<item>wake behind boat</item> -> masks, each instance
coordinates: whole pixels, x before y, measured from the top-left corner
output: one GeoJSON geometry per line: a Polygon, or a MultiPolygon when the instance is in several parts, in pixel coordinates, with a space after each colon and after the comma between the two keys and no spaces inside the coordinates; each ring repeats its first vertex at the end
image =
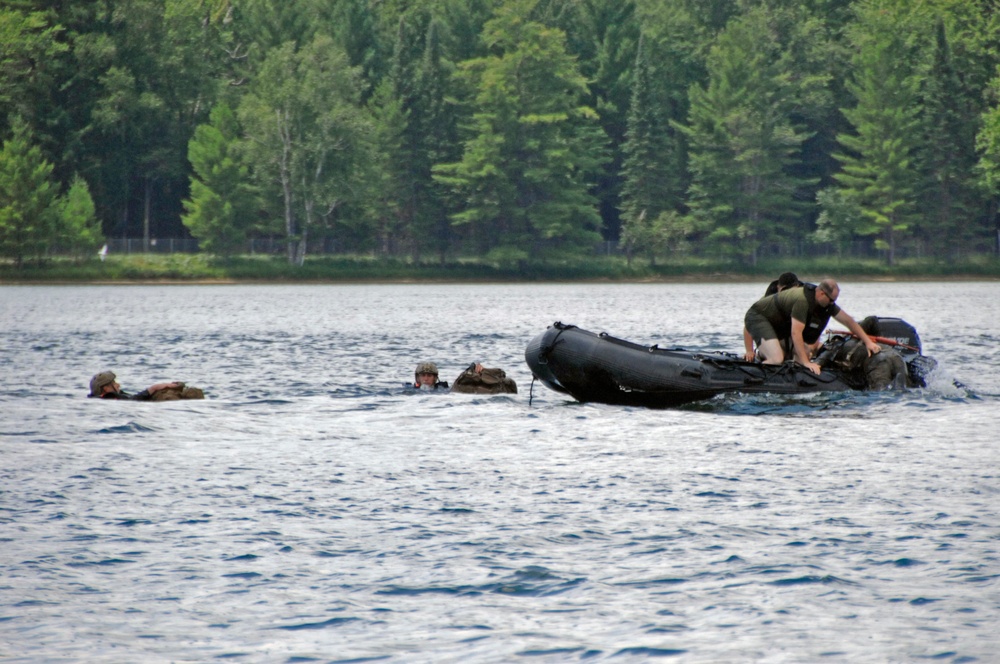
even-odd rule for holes
{"type": "Polygon", "coordinates": [[[825,343],[815,360],[823,369],[818,375],[792,361],[773,366],[748,361],[733,353],[696,351],[647,346],[557,322],[530,341],[525,352],[525,358],[535,378],[554,390],[565,393],[580,401],[659,408],[676,406],[729,393],[757,393],[798,394],[829,391],[868,390],[926,386],[926,377],[937,363],[923,354],[915,328],[901,319],[868,317],[860,325],[883,349],[869,358],[863,345],[847,333],[835,333],[825,343]]]}

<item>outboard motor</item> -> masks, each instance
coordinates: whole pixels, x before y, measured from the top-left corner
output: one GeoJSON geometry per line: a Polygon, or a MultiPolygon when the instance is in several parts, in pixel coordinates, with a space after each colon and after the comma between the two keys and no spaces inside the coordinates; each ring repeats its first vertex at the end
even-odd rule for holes
{"type": "Polygon", "coordinates": [[[869,316],[859,323],[860,327],[870,336],[878,336],[896,343],[895,348],[903,355],[911,354],[922,355],[922,345],[916,330],[911,324],[899,318],[869,316]]]}

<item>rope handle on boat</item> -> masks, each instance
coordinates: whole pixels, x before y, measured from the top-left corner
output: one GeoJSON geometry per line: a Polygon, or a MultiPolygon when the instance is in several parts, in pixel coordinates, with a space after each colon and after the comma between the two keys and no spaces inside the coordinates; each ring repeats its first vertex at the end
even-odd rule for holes
{"type": "MultiPolygon", "coordinates": [[[[893,347],[897,347],[916,352],[920,352],[920,349],[911,345],[904,344],[894,339],[872,335],[868,335],[873,341],[893,347]]],[[[847,336],[855,338],[861,338],[856,334],[847,330],[832,330],[827,332],[828,335],[833,336],[847,336]]]]}
{"type": "Polygon", "coordinates": [[[563,342],[559,338],[564,331],[575,328],[575,325],[568,325],[557,321],[551,326],[559,331],[551,341],[539,348],[538,359],[539,363],[544,365],[548,363],[548,356],[558,344],[563,342]]]}

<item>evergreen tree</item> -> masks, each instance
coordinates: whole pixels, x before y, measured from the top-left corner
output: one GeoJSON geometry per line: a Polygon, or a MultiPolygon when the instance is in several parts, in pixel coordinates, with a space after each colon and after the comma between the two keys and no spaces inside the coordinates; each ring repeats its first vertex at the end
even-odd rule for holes
{"type": "MultiPolygon", "coordinates": [[[[296,2],[288,2],[284,0],[244,0],[236,5],[236,22],[238,39],[242,45],[241,49],[258,68],[271,51],[289,42],[303,45],[309,43],[315,36],[320,25],[333,25],[322,4],[316,0],[300,0],[296,2]]],[[[336,2],[337,6],[358,4],[355,2],[336,2]]]]}
{"type": "Polygon", "coordinates": [[[998,68],[996,77],[989,88],[989,97],[994,103],[982,113],[982,125],[976,137],[976,146],[980,156],[976,166],[979,185],[990,200],[989,217],[995,225],[993,229],[996,241],[994,251],[1000,255],[1000,196],[1000,68],[998,68]]]}
{"type": "Polygon", "coordinates": [[[419,51],[417,35],[405,16],[400,16],[389,75],[385,80],[390,105],[384,119],[401,121],[395,126],[390,123],[387,127],[390,139],[395,132],[396,143],[386,145],[387,187],[383,194],[391,194],[394,198],[385,210],[394,212],[394,218],[383,226],[383,245],[388,253],[407,248],[417,255],[418,235],[415,226],[418,192],[421,186],[421,162],[426,162],[426,155],[422,149],[424,127],[419,116],[420,112],[415,89],[415,70],[419,60],[412,55],[419,51]],[[394,108],[399,108],[400,114],[391,113],[394,108]]]}
{"type": "Polygon", "coordinates": [[[188,157],[193,169],[191,180],[191,196],[185,203],[184,224],[199,242],[201,248],[226,258],[244,249],[249,231],[252,227],[255,208],[255,195],[249,183],[249,169],[242,163],[238,153],[239,128],[235,114],[225,103],[220,103],[212,110],[209,124],[199,125],[189,143],[188,157]]]}
{"type": "MultiPolygon", "coordinates": [[[[707,61],[711,47],[715,44],[717,37],[730,21],[740,13],[740,3],[733,0],[634,0],[639,24],[651,44],[656,46],[659,62],[663,64],[659,72],[670,89],[671,98],[677,102],[685,101],[689,88],[695,84],[706,85],[708,78],[707,61]]],[[[686,119],[686,113],[682,113],[677,119],[686,119]]]]}
{"type": "Polygon", "coordinates": [[[878,237],[876,247],[885,251],[888,265],[895,264],[897,247],[901,236],[908,236],[913,218],[915,197],[919,182],[915,157],[919,148],[920,122],[919,78],[914,70],[918,31],[914,29],[903,0],[873,0],[863,3],[852,37],[857,49],[848,88],[856,100],[855,106],[841,110],[853,128],[853,133],[842,133],[837,139],[845,151],[836,155],[844,170],[836,175],[837,181],[849,190],[860,206],[865,223],[858,230],[859,234],[878,237]]]}
{"type": "MultiPolygon", "coordinates": [[[[597,111],[600,124],[608,140],[609,156],[598,178],[594,192],[598,199],[602,222],[602,235],[607,240],[619,240],[622,223],[620,214],[623,179],[622,167],[624,159],[623,146],[626,140],[627,120],[632,95],[633,73],[640,31],[633,0],[551,0],[548,10],[554,17],[553,25],[565,30],[569,52],[578,58],[580,70],[587,80],[590,93],[586,104],[597,111]]],[[[657,84],[661,87],[662,73],[656,72],[657,84]]],[[[670,102],[667,98],[655,100],[658,105],[670,102]]],[[[647,63],[652,62],[649,55],[652,51],[647,43],[647,63]]],[[[669,115],[671,108],[663,108],[662,113],[669,115]]]]}
{"type": "Polygon", "coordinates": [[[85,180],[75,175],[67,193],[57,201],[57,214],[61,245],[78,259],[94,254],[104,240],[99,221],[96,217],[94,203],[85,180]]]}
{"type": "Polygon", "coordinates": [[[457,133],[458,120],[455,105],[449,102],[449,81],[453,73],[452,64],[445,59],[442,42],[443,24],[433,19],[428,27],[424,44],[424,50],[415,75],[415,92],[411,126],[415,131],[413,174],[416,185],[414,228],[415,250],[425,249],[436,253],[440,262],[444,262],[454,235],[449,217],[449,206],[446,187],[434,180],[432,171],[435,164],[452,162],[460,157],[460,148],[457,133]]]}
{"type": "Polygon", "coordinates": [[[651,229],[662,212],[679,209],[681,201],[681,179],[678,147],[674,130],[665,116],[662,96],[657,94],[654,86],[658,81],[652,74],[644,39],[640,38],[632,74],[632,97],[628,115],[626,139],[622,149],[624,156],[622,171],[623,181],[621,204],[623,221],[622,226],[622,240],[629,262],[634,248],[651,249],[651,229]]]}
{"type": "Polygon", "coordinates": [[[794,101],[788,116],[793,126],[800,127],[805,137],[798,155],[787,167],[788,173],[798,182],[793,198],[802,204],[797,208],[801,213],[787,219],[780,230],[786,238],[803,237],[813,230],[812,223],[816,209],[813,205],[820,188],[833,185],[833,174],[839,170],[839,163],[830,155],[836,148],[836,135],[847,126],[839,110],[846,95],[843,85],[849,59],[845,48],[838,41],[844,19],[840,17],[846,4],[843,0],[815,0],[804,5],[793,0],[784,0],[781,7],[771,9],[769,20],[774,22],[779,33],[785,37],[782,67],[786,70],[794,101]]]}
{"type": "Polygon", "coordinates": [[[454,224],[470,226],[478,247],[506,260],[521,260],[546,248],[573,250],[591,246],[599,240],[596,201],[589,189],[602,160],[603,143],[594,111],[581,103],[587,93],[587,85],[574,60],[566,51],[564,33],[524,17],[531,16],[537,0],[508,0],[485,26],[485,38],[493,54],[463,63],[463,72],[475,93],[472,121],[461,162],[438,166],[439,179],[461,195],[468,205],[453,217],[454,224]]]}
{"type": "Polygon", "coordinates": [[[717,245],[745,256],[752,265],[756,263],[759,247],[791,227],[802,207],[793,194],[807,182],[790,171],[807,136],[792,122],[791,113],[800,101],[800,91],[793,85],[787,65],[787,52],[783,48],[784,36],[776,33],[765,9],[756,9],[730,24],[720,36],[708,59],[709,79],[707,86],[693,86],[690,93],[689,123],[683,128],[690,145],[689,161],[692,174],[690,207],[700,222],[708,228],[708,239],[717,245]]]}
{"type": "Polygon", "coordinates": [[[932,63],[925,79],[923,95],[923,118],[926,134],[925,143],[921,151],[922,160],[928,182],[921,192],[923,220],[920,225],[937,254],[963,256],[975,234],[979,200],[974,191],[975,135],[977,127],[971,92],[965,88],[955,64],[944,20],[940,18],[936,24],[932,63]]]}
{"type": "Polygon", "coordinates": [[[387,74],[391,63],[393,39],[392,32],[398,25],[398,15],[393,15],[388,21],[386,34],[379,30],[380,20],[393,13],[390,8],[380,3],[373,3],[369,0],[313,0],[317,5],[318,18],[310,21],[317,26],[321,26],[327,35],[345,51],[349,64],[357,69],[361,77],[366,83],[361,92],[363,100],[367,101],[387,74]]]}
{"type": "Polygon", "coordinates": [[[59,191],[50,178],[54,166],[43,157],[39,147],[33,144],[31,131],[26,122],[16,116],[13,121],[13,136],[4,142],[0,155],[0,254],[13,259],[15,265],[20,268],[26,258],[33,257],[40,261],[51,243],[57,236],[57,210],[55,205],[59,191]]]}
{"type": "Polygon", "coordinates": [[[405,134],[409,123],[409,117],[404,107],[404,102],[396,96],[392,82],[386,79],[379,86],[369,103],[373,120],[373,156],[371,186],[366,197],[371,209],[369,213],[375,222],[376,252],[389,257],[398,253],[400,246],[410,242],[412,230],[406,223],[409,210],[406,206],[411,199],[412,181],[408,176],[409,167],[404,155],[405,134]]]}
{"type": "Polygon", "coordinates": [[[43,118],[53,111],[51,96],[55,83],[54,79],[61,59],[68,49],[62,38],[63,28],[53,21],[53,12],[37,8],[26,7],[27,12],[10,6],[0,7],[0,127],[8,126],[10,117],[16,115],[33,125],[44,125],[43,118]]]}

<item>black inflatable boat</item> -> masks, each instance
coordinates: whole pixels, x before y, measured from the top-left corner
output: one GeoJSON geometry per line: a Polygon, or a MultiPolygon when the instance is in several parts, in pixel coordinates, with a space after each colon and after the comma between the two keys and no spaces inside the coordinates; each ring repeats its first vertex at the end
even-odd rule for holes
{"type": "Polygon", "coordinates": [[[927,374],[937,365],[933,359],[923,355],[917,331],[902,319],[869,317],[859,324],[883,349],[869,358],[863,345],[847,333],[831,335],[815,359],[824,370],[818,375],[792,361],[778,366],[747,362],[733,353],[695,351],[646,346],[557,322],[533,339],[526,348],[525,357],[534,377],[553,390],[565,393],[580,401],[664,408],[702,400],[726,393],[758,393],[799,394],[813,392],[925,387],[927,374]]]}

